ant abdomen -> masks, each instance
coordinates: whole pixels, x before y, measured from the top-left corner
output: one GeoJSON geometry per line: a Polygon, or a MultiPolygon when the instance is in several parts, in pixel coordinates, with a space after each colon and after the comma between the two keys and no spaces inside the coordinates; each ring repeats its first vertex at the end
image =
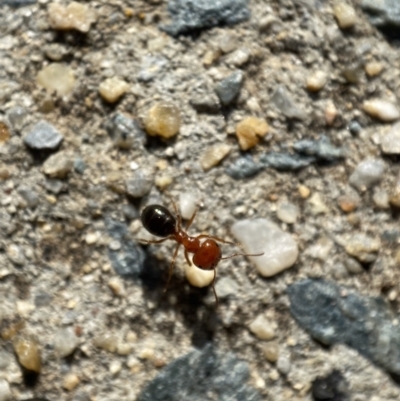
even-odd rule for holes
{"type": "Polygon", "coordinates": [[[161,205],[148,205],[143,211],[141,215],[141,220],[143,225],[147,231],[156,236],[161,237],[167,237],[176,233],[176,219],[167,208],[161,205]]]}

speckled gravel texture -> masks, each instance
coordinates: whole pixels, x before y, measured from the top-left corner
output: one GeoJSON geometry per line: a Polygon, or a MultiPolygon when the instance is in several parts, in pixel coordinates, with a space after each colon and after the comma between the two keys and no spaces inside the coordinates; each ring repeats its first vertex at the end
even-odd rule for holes
{"type": "MultiPolygon", "coordinates": [[[[356,12],[355,26],[341,31],[333,13],[333,0],[249,0],[249,20],[243,11],[236,25],[213,26],[172,37],[163,30],[170,22],[166,0],[116,0],[83,2],[96,12],[96,19],[87,33],[51,29],[48,14],[49,0],[40,0],[21,7],[0,5],[0,120],[9,128],[0,135],[0,401],[45,398],[50,401],[133,401],[154,393],[146,387],[172,361],[212,344],[218,355],[235,355],[212,367],[222,375],[230,358],[241,368],[245,400],[317,400],[323,376],[342,387],[333,391],[331,400],[376,401],[400,400],[398,380],[350,347],[333,342],[329,347],[313,339],[291,316],[287,287],[306,278],[322,278],[367,297],[382,297],[396,327],[400,305],[399,154],[382,154],[380,143],[394,123],[372,118],[363,111],[363,101],[378,98],[397,104],[400,97],[399,44],[373,26],[357,0],[347,0],[356,12]],[[262,278],[247,258],[239,257],[219,263],[216,290],[222,294],[217,311],[211,286],[201,289],[190,286],[183,275],[185,260],[181,252],[168,292],[163,293],[174,243],[146,246],[138,244],[138,238],[149,239],[140,222],[140,210],[149,203],[162,203],[172,210],[171,197],[177,201],[181,192],[194,193],[201,205],[190,233],[206,232],[232,241],[231,226],[240,219],[267,218],[292,235],[299,247],[299,258],[293,266],[273,277],[262,278]],[[143,123],[147,110],[159,101],[172,102],[180,112],[181,126],[177,136],[167,140],[145,135],[143,123]],[[36,81],[38,73],[51,62],[61,62],[71,70],[76,83],[67,96],[47,92],[36,81]],[[41,373],[34,378],[21,369],[13,350],[13,330],[20,336],[32,336],[39,345],[42,360],[41,373]],[[248,115],[266,119],[270,129],[254,148],[242,153],[235,135],[236,124],[248,115]],[[108,103],[99,96],[99,84],[115,75],[130,86],[117,103],[108,103]],[[232,149],[220,164],[204,172],[200,160],[209,147],[227,143],[232,149]],[[240,91],[222,106],[215,92],[221,81],[241,70],[243,83],[227,90],[240,91]],[[271,341],[260,340],[248,327],[262,313],[273,331],[271,341]],[[307,91],[306,80],[320,69],[326,74],[326,83],[318,92],[307,91]],[[289,209],[297,211],[294,224],[285,223],[276,215],[280,202],[289,202],[289,209]],[[31,130],[45,120],[49,143],[28,146],[35,138],[31,130]],[[377,159],[367,177],[365,172],[348,181],[358,164],[366,159],[377,159]],[[370,62],[379,62],[383,69],[375,76],[365,73],[370,62]],[[295,153],[302,146],[307,148],[304,155],[295,153]],[[237,162],[238,172],[227,174],[237,162]],[[275,96],[288,96],[284,103],[275,96]]],[[[385,143],[385,149],[399,149],[400,135],[393,134],[385,143]]],[[[218,399],[204,391],[191,395],[194,401],[218,399]]],[[[236,248],[223,245],[223,255],[234,253],[236,248]]]]}

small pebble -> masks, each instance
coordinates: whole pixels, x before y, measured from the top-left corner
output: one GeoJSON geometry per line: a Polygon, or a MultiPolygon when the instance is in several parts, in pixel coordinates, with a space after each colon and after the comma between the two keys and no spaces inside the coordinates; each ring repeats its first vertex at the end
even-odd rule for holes
{"type": "Polygon", "coordinates": [[[126,194],[131,197],[136,198],[141,198],[146,195],[150,192],[153,186],[154,182],[154,177],[150,170],[140,168],[136,170],[132,173],[130,178],[125,181],[125,186],[126,194]]]}
{"type": "Polygon", "coordinates": [[[100,83],[99,88],[99,93],[103,99],[110,103],[114,103],[120,99],[129,89],[129,84],[123,80],[117,77],[112,77],[107,79],[100,83]]]}
{"type": "Polygon", "coordinates": [[[117,349],[118,340],[116,336],[108,332],[107,333],[103,333],[96,336],[93,341],[94,345],[97,347],[112,353],[115,353],[117,349]]]}
{"type": "Polygon", "coordinates": [[[89,31],[91,24],[96,21],[96,15],[93,9],[86,5],[74,1],[65,6],[59,3],[53,2],[48,6],[49,21],[52,28],[58,30],[68,30],[75,29],[86,34],[89,31]]]}
{"type": "Polygon", "coordinates": [[[215,288],[218,295],[219,299],[224,299],[233,296],[237,295],[239,288],[237,282],[229,277],[223,277],[217,281],[216,282],[215,288]]]}
{"type": "Polygon", "coordinates": [[[219,164],[231,151],[231,146],[227,144],[220,143],[212,146],[205,150],[205,151],[201,157],[200,162],[201,166],[205,172],[219,164]]]}
{"type": "Polygon", "coordinates": [[[248,257],[255,265],[258,271],[262,276],[269,277],[275,275],[284,270],[290,267],[296,262],[299,252],[297,244],[290,234],[283,231],[274,223],[267,219],[261,218],[251,220],[244,220],[236,222],[232,227],[231,231],[234,236],[243,246],[246,253],[255,254],[265,252],[262,256],[248,257]]]}
{"type": "Polygon", "coordinates": [[[377,184],[382,180],[383,174],[385,170],[385,164],[382,159],[368,158],[358,164],[356,168],[349,178],[349,183],[354,187],[360,191],[364,191],[369,188],[377,184]]]}
{"type": "Polygon", "coordinates": [[[400,208],[400,180],[398,179],[395,184],[391,190],[389,198],[389,201],[390,205],[396,208],[400,208]]]}
{"type": "Polygon", "coordinates": [[[63,64],[57,63],[52,63],[40,70],[37,76],[37,83],[45,88],[49,92],[56,92],[60,96],[65,96],[71,93],[75,86],[75,79],[74,74],[71,68],[63,64]]]}
{"type": "Polygon", "coordinates": [[[24,368],[28,370],[36,373],[40,373],[42,365],[41,360],[39,345],[33,337],[29,336],[21,336],[16,337],[13,341],[13,347],[16,354],[19,362],[24,368]]]}
{"type": "Polygon", "coordinates": [[[211,284],[213,280],[214,276],[214,270],[204,270],[197,267],[193,264],[189,264],[185,263],[184,269],[186,278],[191,285],[195,287],[202,288],[207,286],[211,284]]]}
{"type": "Polygon", "coordinates": [[[21,247],[15,244],[10,244],[6,249],[6,253],[11,262],[18,266],[24,266],[26,262],[26,260],[25,256],[21,247]]]}
{"type": "Polygon", "coordinates": [[[360,262],[359,263],[356,259],[348,257],[348,258],[345,259],[344,264],[350,274],[359,274],[363,272],[364,272],[364,270],[360,262]]]}
{"type": "Polygon", "coordinates": [[[238,49],[232,53],[230,55],[227,60],[227,63],[230,64],[234,65],[236,67],[241,67],[248,63],[250,59],[251,55],[250,51],[248,49],[244,48],[239,48],[241,49],[238,49]]]}
{"type": "Polygon", "coordinates": [[[119,343],[117,347],[117,354],[120,355],[129,355],[132,351],[132,345],[128,343],[119,343]]]}
{"type": "Polygon", "coordinates": [[[62,328],[57,331],[55,335],[53,340],[54,350],[60,358],[64,358],[72,354],[79,344],[79,340],[74,331],[70,326],[66,328],[62,328]]]}
{"type": "Polygon", "coordinates": [[[76,374],[70,373],[66,375],[63,382],[63,388],[67,390],[68,391],[72,391],[79,385],[80,381],[79,377],[76,374]]]}
{"type": "Polygon", "coordinates": [[[253,147],[258,144],[260,138],[263,138],[268,132],[269,128],[267,122],[263,119],[258,118],[254,117],[246,117],[237,124],[236,129],[236,135],[238,139],[240,146],[242,150],[247,150],[253,147]]]}
{"type": "Polygon", "coordinates": [[[346,189],[346,193],[338,198],[338,203],[343,212],[348,213],[355,211],[358,207],[361,201],[360,197],[357,192],[356,192],[350,188],[346,189]]]}
{"type": "Polygon", "coordinates": [[[18,190],[19,195],[23,198],[29,208],[34,208],[38,205],[39,201],[39,197],[36,191],[35,191],[31,188],[25,185],[21,185],[22,186],[19,186],[17,192],[18,190]]]}
{"type": "Polygon", "coordinates": [[[286,355],[279,355],[276,366],[278,370],[281,374],[285,375],[289,374],[289,373],[291,369],[291,363],[289,357],[286,355]]]}
{"type": "Polygon", "coordinates": [[[125,295],[125,290],[123,282],[117,277],[113,277],[108,281],[108,285],[111,290],[112,290],[113,294],[119,297],[121,297],[125,295]]]}
{"type": "Polygon", "coordinates": [[[279,347],[278,343],[273,342],[269,342],[263,346],[262,350],[265,357],[269,362],[274,363],[278,360],[279,354],[279,347]]]}
{"type": "Polygon", "coordinates": [[[4,144],[5,143],[9,140],[10,136],[10,132],[8,127],[4,122],[0,121],[0,144],[4,144]]]}
{"type": "Polygon", "coordinates": [[[285,87],[280,84],[276,89],[271,98],[270,101],[272,103],[288,118],[290,118],[302,120],[306,118],[305,112],[299,108],[290,96],[285,87]]]}
{"type": "Polygon", "coordinates": [[[181,123],[181,119],[179,110],[174,104],[167,102],[159,102],[154,105],[147,113],[144,119],[144,126],[147,133],[152,136],[159,136],[167,139],[172,137],[176,135],[179,131],[181,123]]]}
{"type": "Polygon", "coordinates": [[[371,61],[373,62],[368,62],[365,66],[365,70],[368,77],[372,78],[379,75],[382,71],[384,67],[382,63],[381,62],[371,61]]]}
{"type": "Polygon", "coordinates": [[[226,174],[235,179],[242,179],[251,177],[255,175],[264,169],[264,165],[259,163],[255,162],[252,156],[248,154],[243,155],[245,156],[240,157],[226,168],[226,174]]]}
{"type": "Polygon", "coordinates": [[[278,219],[285,223],[290,224],[295,224],[299,215],[299,208],[294,204],[290,202],[285,201],[278,203],[277,215],[278,219]]]}
{"type": "Polygon", "coordinates": [[[91,233],[86,234],[85,238],[85,242],[89,245],[92,245],[98,242],[100,236],[98,232],[89,232],[91,233]]]}
{"type": "Polygon", "coordinates": [[[334,101],[328,100],[324,110],[325,121],[328,126],[332,126],[338,114],[338,110],[333,102],[334,101]]]}
{"type": "Polygon", "coordinates": [[[220,108],[220,104],[219,99],[215,94],[211,93],[212,94],[199,94],[193,95],[191,99],[190,98],[190,103],[196,111],[206,113],[216,113],[218,112],[220,108]]]}
{"type": "Polygon", "coordinates": [[[167,187],[171,185],[173,181],[173,177],[167,174],[160,174],[162,175],[157,175],[154,182],[158,189],[162,190],[162,191],[166,189],[167,187]]]}
{"type": "Polygon", "coordinates": [[[383,153],[388,154],[400,154],[400,123],[395,123],[383,137],[381,140],[381,148],[383,153]]]}
{"type": "Polygon", "coordinates": [[[302,199],[307,199],[310,195],[311,191],[310,190],[307,186],[303,185],[299,185],[298,189],[299,195],[300,195],[302,199]]]}
{"type": "Polygon", "coordinates": [[[352,135],[358,135],[362,132],[362,128],[358,121],[357,121],[354,120],[349,123],[348,128],[352,135]]]}
{"type": "Polygon", "coordinates": [[[306,89],[312,92],[317,92],[321,90],[325,85],[327,80],[327,76],[326,75],[323,71],[319,70],[318,70],[308,77],[306,83],[306,89]]]}
{"type": "Polygon", "coordinates": [[[259,339],[268,341],[272,339],[276,336],[275,329],[276,331],[276,323],[272,322],[263,315],[258,315],[254,321],[250,323],[249,328],[252,333],[259,339]]]}
{"type": "Polygon", "coordinates": [[[1,378],[0,379],[0,401],[7,401],[12,399],[12,393],[9,384],[5,379],[1,378]]]}
{"type": "Polygon", "coordinates": [[[379,251],[381,247],[381,243],[379,239],[371,237],[363,233],[359,233],[351,236],[351,237],[346,239],[345,245],[345,249],[348,254],[356,258],[362,263],[370,263],[376,260],[379,251]]]}
{"type": "Polygon", "coordinates": [[[307,253],[309,255],[313,258],[325,261],[327,260],[330,252],[333,247],[333,243],[331,239],[328,237],[324,235],[316,241],[312,243],[312,245],[308,248],[307,253]]]}
{"type": "Polygon", "coordinates": [[[243,83],[244,75],[242,71],[238,70],[227,77],[218,83],[215,88],[215,91],[220,100],[222,105],[227,106],[233,103],[238,96],[240,92],[243,83]]]}
{"type": "Polygon", "coordinates": [[[122,363],[119,361],[112,361],[110,365],[109,370],[112,376],[115,376],[119,374],[122,369],[122,363]]]}
{"type": "Polygon", "coordinates": [[[9,121],[10,121],[12,128],[18,131],[20,131],[24,126],[26,122],[28,115],[28,110],[23,107],[18,106],[14,106],[7,111],[7,116],[9,121]]]}
{"type": "Polygon", "coordinates": [[[52,155],[44,162],[43,167],[43,172],[47,175],[53,178],[65,178],[73,168],[73,159],[66,151],[62,151],[52,155]]]}
{"type": "Polygon", "coordinates": [[[357,16],[355,11],[353,7],[343,1],[339,0],[334,3],[333,10],[336,19],[338,24],[341,29],[347,29],[352,27],[356,24],[357,20],[357,16]]]}
{"type": "Polygon", "coordinates": [[[381,121],[386,122],[390,122],[399,119],[400,115],[400,111],[396,104],[392,102],[382,99],[373,99],[364,101],[363,106],[363,110],[371,116],[376,118],[381,121]]]}
{"type": "Polygon", "coordinates": [[[179,195],[179,205],[180,213],[183,219],[188,220],[192,217],[197,208],[197,206],[199,198],[195,193],[191,192],[181,192],[179,195]]]}
{"type": "Polygon", "coordinates": [[[32,149],[37,150],[54,150],[58,148],[63,140],[63,136],[59,132],[54,126],[42,120],[37,123],[29,132],[25,137],[24,140],[25,145],[32,149]]]}
{"type": "Polygon", "coordinates": [[[375,206],[381,209],[388,209],[389,207],[389,196],[388,192],[379,188],[375,188],[374,191],[373,197],[373,201],[375,204],[375,206]]]}
{"type": "Polygon", "coordinates": [[[321,194],[317,192],[314,192],[308,200],[308,204],[310,208],[311,213],[314,215],[326,214],[330,211],[324,200],[321,194]]]}

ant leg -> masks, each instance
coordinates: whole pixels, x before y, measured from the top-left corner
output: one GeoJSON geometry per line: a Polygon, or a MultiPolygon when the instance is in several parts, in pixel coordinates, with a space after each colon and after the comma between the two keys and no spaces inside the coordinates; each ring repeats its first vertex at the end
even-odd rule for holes
{"type": "Polygon", "coordinates": [[[219,242],[232,245],[240,246],[242,245],[229,241],[227,241],[215,236],[211,236],[206,234],[202,234],[198,236],[195,237],[198,239],[206,238],[208,239],[212,239],[219,242]]]}
{"type": "Polygon", "coordinates": [[[177,205],[176,204],[172,197],[169,194],[168,196],[173,206],[175,214],[176,214],[178,224],[178,228],[179,232],[182,228],[181,229],[182,222],[182,218],[178,211],[177,205]]]}
{"type": "Polygon", "coordinates": [[[222,257],[221,260],[224,260],[232,258],[238,256],[260,256],[264,255],[264,253],[252,254],[240,253],[236,253],[226,257],[222,257]]]}
{"type": "Polygon", "coordinates": [[[186,250],[186,248],[184,252],[185,258],[189,266],[192,264],[190,261],[188,253],[186,250]]]}
{"type": "Polygon", "coordinates": [[[186,231],[187,231],[193,222],[198,210],[198,208],[197,206],[193,214],[188,222],[186,227],[186,231]]]}
{"type": "Polygon", "coordinates": [[[174,269],[175,262],[178,252],[179,248],[181,244],[178,244],[175,249],[171,263],[169,269],[168,277],[165,289],[164,288],[164,293],[166,292],[169,286],[170,282],[174,269]]]}
{"type": "Polygon", "coordinates": [[[141,243],[150,244],[158,244],[163,242],[169,239],[172,239],[169,237],[165,238],[164,238],[160,240],[149,240],[139,239],[137,240],[141,243]]]}
{"type": "Polygon", "coordinates": [[[217,294],[215,288],[216,274],[216,270],[214,267],[214,275],[213,280],[211,286],[212,284],[212,287],[216,301],[216,309],[218,308],[219,302],[217,294]]]}

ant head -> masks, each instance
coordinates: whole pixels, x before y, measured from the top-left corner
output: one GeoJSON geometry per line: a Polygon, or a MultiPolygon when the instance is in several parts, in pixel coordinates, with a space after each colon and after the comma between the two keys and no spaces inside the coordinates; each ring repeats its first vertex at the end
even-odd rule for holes
{"type": "Polygon", "coordinates": [[[200,246],[200,247],[194,254],[193,259],[193,263],[199,268],[205,270],[211,270],[215,269],[221,259],[222,255],[221,250],[219,246],[215,240],[211,239],[206,239],[200,246]]]}

